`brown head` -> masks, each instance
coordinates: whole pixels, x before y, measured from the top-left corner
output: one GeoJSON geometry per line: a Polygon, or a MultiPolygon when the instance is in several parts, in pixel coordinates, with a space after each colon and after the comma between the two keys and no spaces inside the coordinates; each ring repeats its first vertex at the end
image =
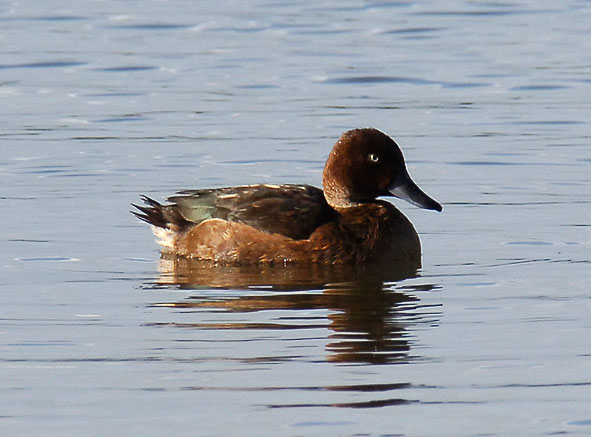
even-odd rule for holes
{"type": "Polygon", "coordinates": [[[335,209],[346,208],[373,201],[380,196],[394,196],[405,200],[421,208],[442,211],[442,206],[422,191],[414,182],[408,173],[402,152],[394,140],[377,129],[371,128],[349,130],[344,133],[335,144],[329,156],[323,171],[323,180],[324,192],[327,202],[335,209]]]}

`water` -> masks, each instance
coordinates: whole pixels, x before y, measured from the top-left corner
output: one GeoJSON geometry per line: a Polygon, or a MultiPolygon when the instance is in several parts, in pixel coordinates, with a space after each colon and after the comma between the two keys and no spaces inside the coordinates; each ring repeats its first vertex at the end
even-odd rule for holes
{"type": "Polygon", "coordinates": [[[589,2],[299,2],[58,2],[6,2],[0,3],[0,107],[2,123],[0,169],[0,308],[0,429],[3,435],[552,435],[589,435],[591,431],[589,286],[591,254],[590,191],[591,50],[589,2]],[[397,203],[420,231],[424,250],[423,269],[416,279],[362,269],[179,269],[175,275],[160,257],[149,230],[127,212],[141,192],[159,199],[179,189],[272,182],[320,184],[322,165],[334,141],[345,129],[372,125],[394,136],[403,147],[413,179],[446,207],[441,215],[397,203]]]}

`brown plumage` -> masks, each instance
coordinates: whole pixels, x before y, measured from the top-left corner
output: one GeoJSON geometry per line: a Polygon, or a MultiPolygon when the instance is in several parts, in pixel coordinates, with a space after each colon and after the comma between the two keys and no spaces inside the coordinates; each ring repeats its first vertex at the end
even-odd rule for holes
{"type": "Polygon", "coordinates": [[[331,264],[402,263],[420,268],[421,256],[420,240],[412,224],[393,204],[375,198],[384,195],[392,195],[403,198],[421,207],[441,211],[441,206],[417,187],[408,174],[401,151],[392,139],[376,129],[356,129],[345,133],[335,145],[327,161],[323,174],[324,191],[308,185],[259,185],[201,190],[182,191],[168,199],[169,203],[164,205],[143,195],[146,206],[137,206],[136,216],[152,225],[166,254],[221,263],[243,264],[260,263],[327,263],[331,264]]]}

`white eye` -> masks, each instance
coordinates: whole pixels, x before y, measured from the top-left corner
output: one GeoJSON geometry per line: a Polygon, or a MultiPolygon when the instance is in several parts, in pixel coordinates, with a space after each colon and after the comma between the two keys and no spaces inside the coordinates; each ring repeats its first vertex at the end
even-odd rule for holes
{"type": "Polygon", "coordinates": [[[370,153],[368,156],[369,161],[375,163],[379,162],[380,159],[378,155],[374,153],[370,153]]]}

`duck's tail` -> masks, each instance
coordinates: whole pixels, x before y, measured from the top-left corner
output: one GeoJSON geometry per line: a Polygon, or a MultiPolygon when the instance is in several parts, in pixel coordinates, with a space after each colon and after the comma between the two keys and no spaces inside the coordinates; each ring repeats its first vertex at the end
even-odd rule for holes
{"type": "Polygon", "coordinates": [[[133,204],[132,205],[138,211],[129,211],[139,219],[151,225],[154,233],[158,239],[158,243],[165,248],[173,249],[174,245],[175,235],[185,230],[190,223],[182,217],[176,205],[164,205],[153,199],[142,194],[141,198],[146,205],[144,206],[133,204]]]}
{"type": "Polygon", "coordinates": [[[148,197],[142,194],[141,198],[146,205],[147,206],[140,206],[132,203],[132,206],[139,211],[129,211],[139,219],[154,226],[167,229],[170,221],[167,217],[169,214],[165,213],[166,207],[155,200],[148,197]]]}

